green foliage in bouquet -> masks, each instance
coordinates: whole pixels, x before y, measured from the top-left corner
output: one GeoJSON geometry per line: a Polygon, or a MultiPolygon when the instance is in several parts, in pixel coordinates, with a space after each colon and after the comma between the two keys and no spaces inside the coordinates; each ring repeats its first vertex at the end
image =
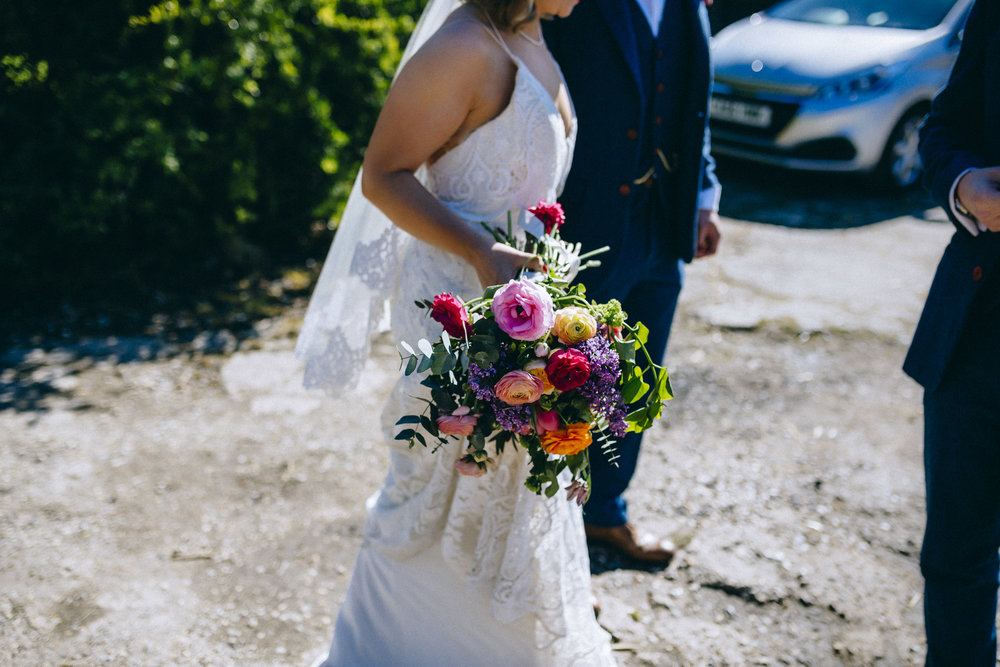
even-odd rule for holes
{"type": "Polygon", "coordinates": [[[668,372],[651,359],[645,347],[648,330],[640,323],[629,323],[617,300],[602,304],[588,301],[583,284],[570,284],[565,275],[550,268],[533,282],[523,278],[487,288],[481,297],[464,303],[449,293],[415,303],[445,328],[438,340],[420,339],[415,347],[402,340],[404,374],[427,374],[420,384],[428,390],[423,414],[403,416],[396,424],[403,427],[395,438],[438,449],[452,438],[467,438],[468,449],[455,465],[464,474],[478,476],[488,473],[493,461],[491,454],[503,452],[508,445],[523,447],[531,457],[526,487],[550,497],[559,490],[558,474],[569,468],[573,479],[566,493],[581,504],[589,492],[589,448],[595,441],[607,449],[628,431],[646,431],[662,414],[663,402],[672,398],[668,372]]]}

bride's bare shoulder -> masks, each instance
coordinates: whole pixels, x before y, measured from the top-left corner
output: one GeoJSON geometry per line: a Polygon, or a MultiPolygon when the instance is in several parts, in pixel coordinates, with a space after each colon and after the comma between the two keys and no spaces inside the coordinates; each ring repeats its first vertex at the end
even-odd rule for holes
{"type": "Polygon", "coordinates": [[[495,67],[507,65],[509,58],[498,42],[496,36],[483,20],[479,10],[472,5],[465,4],[453,12],[439,29],[428,40],[413,57],[413,61],[433,62],[448,69],[456,68],[483,70],[483,74],[490,73],[495,67]]]}

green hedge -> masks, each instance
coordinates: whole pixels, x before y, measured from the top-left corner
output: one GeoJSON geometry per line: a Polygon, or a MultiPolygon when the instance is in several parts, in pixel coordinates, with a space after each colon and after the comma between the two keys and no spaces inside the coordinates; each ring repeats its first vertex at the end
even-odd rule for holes
{"type": "Polygon", "coordinates": [[[337,219],[392,73],[424,0],[168,0],[155,4],[134,1],[4,0],[0,5],[0,269],[15,288],[0,292],[19,300],[53,297],[65,303],[94,296],[142,297],[161,290],[176,291],[321,252],[330,239],[326,222],[337,219]]]}

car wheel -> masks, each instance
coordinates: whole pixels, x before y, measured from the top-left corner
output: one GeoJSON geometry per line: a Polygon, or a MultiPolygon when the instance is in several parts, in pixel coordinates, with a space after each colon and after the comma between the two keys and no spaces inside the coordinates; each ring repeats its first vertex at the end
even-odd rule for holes
{"type": "Polygon", "coordinates": [[[922,166],[918,150],[919,130],[925,116],[923,111],[913,109],[906,113],[893,130],[888,140],[877,170],[877,177],[883,185],[896,189],[905,189],[917,183],[922,173],[922,166]]]}

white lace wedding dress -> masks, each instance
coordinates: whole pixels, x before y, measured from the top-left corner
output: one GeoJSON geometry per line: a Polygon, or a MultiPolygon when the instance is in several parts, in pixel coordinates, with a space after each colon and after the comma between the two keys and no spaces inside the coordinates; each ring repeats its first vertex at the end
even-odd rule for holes
{"type": "MultiPolygon", "coordinates": [[[[453,466],[466,444],[455,441],[436,452],[391,439],[396,419],[405,414],[420,414],[424,405],[411,397],[425,393],[416,376],[400,378],[383,413],[383,424],[392,460],[382,488],[369,499],[364,539],[337,622],[326,666],[613,665],[609,637],[594,620],[588,558],[580,508],[561,493],[548,500],[523,487],[529,461],[523,451],[509,446],[489,473],[482,478],[461,477],[453,466]]],[[[429,190],[470,225],[487,220],[506,227],[508,210],[514,215],[542,199],[554,202],[568,172],[576,131],[575,119],[567,125],[547,91],[524,64],[511,54],[519,68],[509,106],[429,167],[422,177],[429,190]]],[[[440,327],[412,303],[447,291],[468,299],[482,294],[475,271],[459,259],[422,242],[401,240],[388,228],[382,238],[359,244],[351,263],[384,271],[378,260],[400,254],[397,278],[390,286],[392,337],[411,342],[440,335],[440,327]]],[[[308,356],[307,380],[319,385],[338,355],[352,349],[341,330],[336,347],[306,340],[319,353],[308,356]]],[[[305,327],[315,330],[324,308],[315,295],[305,327]]],[[[376,293],[377,277],[362,275],[354,289],[376,293]]],[[[372,306],[368,318],[377,317],[379,308],[372,306]]]]}

